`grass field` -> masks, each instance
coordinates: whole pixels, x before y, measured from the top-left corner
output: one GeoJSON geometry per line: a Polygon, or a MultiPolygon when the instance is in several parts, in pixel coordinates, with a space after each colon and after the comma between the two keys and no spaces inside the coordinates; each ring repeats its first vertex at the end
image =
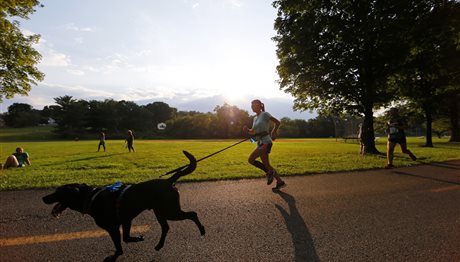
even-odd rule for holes
{"type": "MultiPolygon", "coordinates": [[[[168,171],[187,164],[187,160],[181,150],[188,150],[198,159],[233,144],[239,140],[136,140],[134,145],[136,149],[136,153],[129,153],[121,140],[107,140],[107,152],[97,152],[98,141],[92,141],[4,142],[0,143],[0,156],[3,162],[19,144],[30,154],[32,165],[24,168],[17,168],[0,171],[0,190],[52,187],[68,183],[86,183],[92,185],[105,185],[120,181],[131,183],[157,178],[168,171]]],[[[358,155],[359,145],[355,143],[345,143],[341,140],[329,139],[280,139],[275,142],[271,156],[272,164],[283,176],[296,175],[304,175],[351,170],[360,170],[382,168],[386,162],[385,155],[376,155],[362,156],[358,155]]],[[[195,173],[182,178],[181,181],[217,180],[261,177],[263,173],[247,163],[247,157],[256,145],[245,142],[198,163],[195,173]]],[[[424,140],[417,138],[408,138],[409,147],[419,158],[417,162],[412,161],[397,148],[394,163],[397,167],[456,159],[460,159],[460,145],[456,143],[448,143],[446,139],[434,139],[435,148],[422,147],[424,140]]],[[[381,152],[385,152],[385,139],[381,138],[377,142],[377,147],[381,152]]]]}
{"type": "Polygon", "coordinates": [[[53,132],[54,127],[48,126],[36,126],[38,127],[18,128],[0,128],[0,142],[17,141],[43,141],[58,140],[58,136],[53,132]]]}

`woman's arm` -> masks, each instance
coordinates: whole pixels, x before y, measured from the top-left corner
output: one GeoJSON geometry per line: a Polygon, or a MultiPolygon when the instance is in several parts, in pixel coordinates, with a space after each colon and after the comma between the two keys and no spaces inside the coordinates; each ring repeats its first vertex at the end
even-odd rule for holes
{"type": "Polygon", "coordinates": [[[27,165],[31,165],[30,159],[27,153],[25,157],[25,163],[26,161],[27,165]]]}
{"type": "Polygon", "coordinates": [[[277,132],[280,126],[281,122],[277,119],[272,116],[270,116],[270,121],[274,123],[275,125],[272,131],[271,132],[271,136],[272,140],[275,140],[277,137],[277,132]]]}

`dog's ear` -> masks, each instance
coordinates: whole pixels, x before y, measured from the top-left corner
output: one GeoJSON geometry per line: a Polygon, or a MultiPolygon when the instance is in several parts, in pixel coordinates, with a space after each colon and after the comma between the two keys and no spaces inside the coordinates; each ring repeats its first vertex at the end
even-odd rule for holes
{"type": "Polygon", "coordinates": [[[66,184],[66,189],[70,191],[68,192],[72,192],[76,193],[80,192],[80,188],[78,184],[68,184],[67,186],[66,184]]]}

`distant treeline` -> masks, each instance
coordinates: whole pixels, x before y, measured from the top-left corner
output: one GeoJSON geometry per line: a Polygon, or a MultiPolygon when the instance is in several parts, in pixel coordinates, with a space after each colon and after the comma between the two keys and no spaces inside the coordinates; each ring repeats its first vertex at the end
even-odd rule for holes
{"type": "MultiPolygon", "coordinates": [[[[64,96],[55,98],[56,105],[45,106],[42,110],[33,109],[32,105],[20,103],[12,104],[2,116],[5,125],[9,127],[27,127],[41,125],[55,125],[54,131],[62,138],[97,139],[97,133],[102,131],[106,133],[108,138],[124,138],[127,130],[132,130],[137,138],[149,138],[214,139],[241,138],[247,136],[241,132],[244,125],[251,126],[253,117],[248,112],[237,107],[227,104],[216,106],[213,112],[206,113],[191,111],[180,111],[163,102],[155,102],[144,105],[139,105],[129,101],[116,101],[112,99],[107,99],[103,101],[75,99],[71,96],[64,96]],[[163,122],[165,126],[157,128],[163,122]]],[[[320,116],[314,119],[306,120],[281,118],[282,127],[279,131],[279,136],[289,138],[314,137],[312,138],[333,137],[337,135],[335,129],[333,119],[320,116]]]]}

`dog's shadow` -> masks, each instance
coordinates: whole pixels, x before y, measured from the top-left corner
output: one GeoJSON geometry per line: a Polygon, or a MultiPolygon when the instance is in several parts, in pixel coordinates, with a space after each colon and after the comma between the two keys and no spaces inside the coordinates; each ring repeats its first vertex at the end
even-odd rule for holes
{"type": "Polygon", "coordinates": [[[279,210],[283,217],[287,226],[287,228],[291,235],[294,246],[295,252],[295,261],[306,261],[311,262],[316,261],[320,261],[315,249],[312,237],[305,222],[299,212],[296,206],[296,202],[293,196],[281,191],[276,192],[288,205],[289,210],[285,210],[284,208],[279,205],[275,204],[275,207],[279,210]]]}

